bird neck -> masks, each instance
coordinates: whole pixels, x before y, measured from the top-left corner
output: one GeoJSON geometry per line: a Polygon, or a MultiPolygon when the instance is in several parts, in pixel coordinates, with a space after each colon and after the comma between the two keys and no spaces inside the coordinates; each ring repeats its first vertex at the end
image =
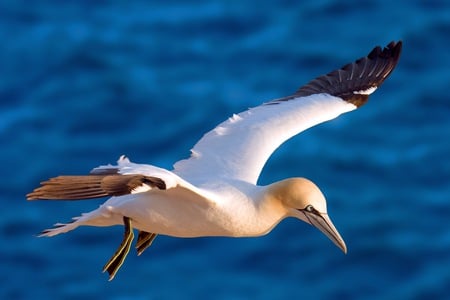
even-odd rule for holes
{"type": "Polygon", "coordinates": [[[261,186],[257,186],[243,182],[235,182],[226,189],[222,190],[218,193],[222,196],[222,201],[218,201],[216,206],[218,213],[217,218],[223,219],[223,227],[234,233],[233,236],[260,236],[269,233],[281,220],[287,216],[287,212],[280,201],[267,192],[267,187],[261,186]]]}
{"type": "Polygon", "coordinates": [[[253,199],[255,214],[257,221],[260,225],[261,235],[269,233],[280,221],[288,216],[288,212],[286,208],[280,200],[274,194],[270,192],[270,185],[265,187],[258,187],[258,192],[253,195],[253,199]]]}

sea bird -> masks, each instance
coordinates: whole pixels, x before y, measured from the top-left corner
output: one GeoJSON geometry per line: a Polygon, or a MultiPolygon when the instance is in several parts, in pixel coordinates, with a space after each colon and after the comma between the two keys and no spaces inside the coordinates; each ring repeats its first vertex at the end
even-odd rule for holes
{"type": "Polygon", "coordinates": [[[384,81],[391,73],[398,63],[402,45],[402,41],[389,43],[385,48],[377,46],[368,55],[327,74],[320,76],[301,87],[292,95],[270,101],[232,116],[204,135],[194,146],[189,158],[176,162],[172,171],[150,165],[133,163],[122,155],[116,165],[105,165],[94,168],[88,175],[55,177],[41,183],[39,187],[27,195],[27,200],[78,200],[109,197],[99,208],[75,218],[69,223],[57,223],[54,228],[45,230],[39,236],[49,237],[68,232],[82,225],[103,227],[123,224],[125,230],[123,239],[117,250],[103,268],[112,280],[129,252],[134,236],[134,229],[139,230],[136,246],[138,255],[148,248],[159,234],[177,237],[225,236],[232,237],[255,237],[267,234],[284,218],[293,217],[315,226],[346,254],[346,244],[328,216],[325,196],[315,184],[306,178],[289,178],[264,186],[257,185],[258,178],[264,165],[274,151],[285,141],[311,127],[358,108],[367,102],[368,98],[384,81]]]}

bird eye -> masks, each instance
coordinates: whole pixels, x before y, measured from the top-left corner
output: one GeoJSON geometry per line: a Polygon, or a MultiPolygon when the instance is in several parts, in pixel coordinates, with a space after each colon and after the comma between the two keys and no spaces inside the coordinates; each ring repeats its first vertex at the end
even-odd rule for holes
{"type": "Polygon", "coordinates": [[[307,205],[305,208],[306,211],[311,213],[315,210],[313,206],[311,205],[307,205]]]}

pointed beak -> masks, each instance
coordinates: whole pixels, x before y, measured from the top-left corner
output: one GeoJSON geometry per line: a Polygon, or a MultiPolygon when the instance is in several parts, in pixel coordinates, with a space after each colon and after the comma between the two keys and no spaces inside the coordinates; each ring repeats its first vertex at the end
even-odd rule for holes
{"type": "Polygon", "coordinates": [[[327,214],[316,212],[311,213],[306,211],[305,214],[312,225],[319,229],[323,233],[338,247],[346,254],[347,253],[347,249],[346,245],[344,241],[330,219],[327,214]]]}

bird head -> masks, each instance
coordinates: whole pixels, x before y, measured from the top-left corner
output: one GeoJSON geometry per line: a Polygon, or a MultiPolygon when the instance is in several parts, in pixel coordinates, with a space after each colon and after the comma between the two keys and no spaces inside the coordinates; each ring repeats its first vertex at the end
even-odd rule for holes
{"type": "Polygon", "coordinates": [[[323,194],[315,184],[306,178],[291,178],[279,182],[271,186],[271,192],[273,196],[279,199],[288,212],[287,215],[297,218],[307,223],[312,225],[318,229],[324,234],[338,247],[345,253],[348,252],[344,241],[330,219],[327,212],[326,200],[323,194]]]}

